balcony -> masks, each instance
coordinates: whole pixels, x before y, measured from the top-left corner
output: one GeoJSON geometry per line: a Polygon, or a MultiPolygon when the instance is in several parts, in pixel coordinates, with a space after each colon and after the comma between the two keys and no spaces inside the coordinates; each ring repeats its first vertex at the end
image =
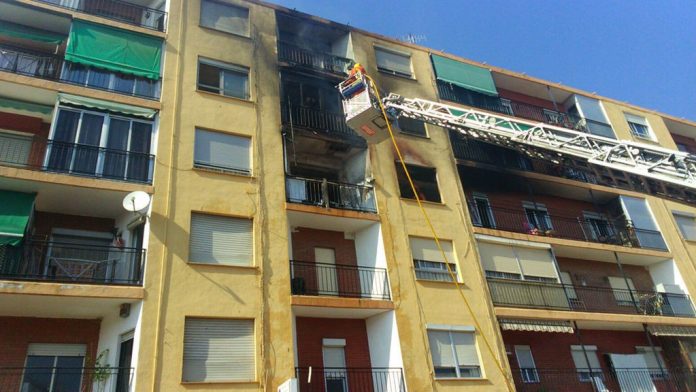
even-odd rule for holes
{"type": "Polygon", "coordinates": [[[278,57],[280,62],[285,62],[291,65],[329,73],[338,76],[344,76],[348,70],[352,67],[353,60],[335,55],[301,47],[287,42],[279,42],[278,47],[278,57]]]}
{"type": "Polygon", "coordinates": [[[566,284],[491,278],[486,279],[493,303],[497,306],[530,308],[587,312],[677,317],[696,317],[691,299],[688,295],[647,291],[629,290],[571,285],[566,284]]]}
{"type": "Polygon", "coordinates": [[[284,127],[289,130],[302,129],[332,137],[346,139],[364,145],[364,139],[360,138],[355,132],[346,125],[345,116],[341,113],[335,113],[323,110],[314,109],[290,104],[286,102],[281,102],[281,120],[284,127]]]}
{"type": "Polygon", "coordinates": [[[520,233],[537,236],[549,237],[630,247],[663,250],[667,250],[660,231],[636,228],[630,220],[612,220],[603,218],[591,219],[554,215],[540,209],[532,210],[526,210],[522,208],[502,207],[482,204],[480,201],[468,202],[469,210],[473,225],[477,227],[520,233]]]}
{"type": "Polygon", "coordinates": [[[386,269],[362,266],[307,262],[290,260],[290,263],[293,295],[309,295],[390,300],[389,286],[386,269]]]}
{"type": "Polygon", "coordinates": [[[141,285],[145,251],[141,249],[120,247],[74,244],[55,242],[30,240],[18,247],[4,246],[0,247],[0,279],[94,284],[107,285],[141,285]]]}
{"type": "Polygon", "coordinates": [[[291,203],[295,203],[318,206],[326,208],[332,208],[349,210],[372,213],[377,213],[375,202],[373,187],[362,185],[333,182],[323,180],[306,178],[291,176],[286,176],[286,200],[291,203]]]}
{"type": "Polygon", "coordinates": [[[673,368],[667,369],[663,372],[659,369],[613,369],[609,371],[601,369],[561,369],[539,368],[511,368],[517,392],[557,391],[562,392],[569,391],[577,392],[606,391],[693,391],[696,387],[696,373],[693,369],[683,368],[673,368]]]}
{"type": "MultiPolygon", "coordinates": [[[[56,366],[58,367],[36,367],[14,368],[0,367],[0,390],[5,391],[108,391],[127,392],[134,372],[132,368],[115,368],[109,367],[89,368],[56,366]]],[[[53,359],[53,357],[35,357],[39,358],[46,358],[53,359]]],[[[67,362],[70,357],[64,357],[67,362]]],[[[82,357],[77,357],[81,361],[82,357]]]]}
{"type": "Polygon", "coordinates": [[[166,30],[167,12],[141,5],[118,0],[73,0],[69,1],[61,0],[35,0],[37,1],[88,14],[102,17],[120,22],[137,26],[152,30],[163,32],[166,30]]]}
{"type": "Polygon", "coordinates": [[[5,45],[0,45],[0,71],[10,72],[16,74],[96,89],[125,95],[154,100],[159,99],[160,87],[160,82],[141,77],[134,77],[117,73],[71,63],[64,61],[62,56],[51,54],[5,45]]]}
{"type": "Polygon", "coordinates": [[[346,391],[395,392],[405,392],[405,385],[403,377],[402,369],[398,368],[320,368],[305,367],[301,368],[296,368],[296,377],[299,381],[299,392],[323,392],[346,391]]]}

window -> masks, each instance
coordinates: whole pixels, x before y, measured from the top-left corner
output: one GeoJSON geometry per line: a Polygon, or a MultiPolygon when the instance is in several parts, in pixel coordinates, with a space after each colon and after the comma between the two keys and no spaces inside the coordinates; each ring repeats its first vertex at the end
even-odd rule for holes
{"type": "Polygon", "coordinates": [[[481,369],[475,342],[475,335],[473,331],[448,330],[442,330],[428,329],[428,335],[435,375],[436,378],[478,378],[482,377],[481,369]]]}
{"type": "Polygon", "coordinates": [[[0,129],[0,162],[5,164],[24,165],[28,164],[33,142],[33,135],[30,134],[3,130],[0,129]]]}
{"type": "Polygon", "coordinates": [[[28,351],[21,389],[23,391],[38,391],[53,392],[82,390],[83,375],[82,373],[86,350],[86,346],[82,344],[29,344],[28,351]]]}
{"type": "Polygon", "coordinates": [[[255,374],[254,320],[235,320],[186,318],[185,325],[183,364],[183,382],[245,381],[254,381],[255,374]]]}
{"type": "MultiPolygon", "coordinates": [[[[442,255],[442,253],[433,239],[414,237],[410,237],[409,240],[417,279],[444,281],[453,281],[451,276],[448,271],[446,262],[442,255]]],[[[453,273],[457,276],[456,261],[451,241],[443,240],[439,240],[440,245],[445,253],[449,266],[453,273]]]]}
{"type": "MultiPolygon", "coordinates": [[[[420,200],[440,203],[441,201],[437,182],[436,169],[406,164],[407,169],[412,179],[420,200]]],[[[397,176],[401,197],[412,199],[416,198],[410,185],[407,177],[400,162],[396,162],[396,166],[397,176]]]]}
{"type": "Polygon", "coordinates": [[[546,234],[546,232],[553,229],[550,216],[549,215],[547,209],[544,204],[524,201],[523,204],[529,227],[527,230],[529,234],[546,234]]]}
{"type": "Polygon", "coordinates": [[[577,345],[573,345],[571,348],[571,353],[580,381],[588,382],[596,378],[602,379],[602,371],[597,354],[597,346],[589,346],[585,345],[583,351],[583,346],[577,345]]]}
{"type": "Polygon", "coordinates": [[[244,36],[249,36],[249,10],[245,8],[236,6],[222,1],[206,0],[201,0],[200,25],[217,30],[244,36]]]}
{"type": "Polygon", "coordinates": [[[424,122],[422,121],[402,116],[403,117],[399,117],[396,124],[402,133],[423,137],[427,137],[427,134],[424,122]]]}
{"type": "Polygon", "coordinates": [[[379,47],[375,47],[375,53],[377,65],[379,71],[389,73],[394,75],[403,76],[410,78],[412,77],[411,61],[410,54],[390,49],[379,47]]]}
{"type": "Polygon", "coordinates": [[[567,296],[570,300],[578,300],[578,296],[574,286],[569,272],[560,272],[561,281],[564,286],[565,291],[567,296]]]}
{"type": "Polygon", "coordinates": [[[680,143],[676,143],[676,148],[677,146],[678,151],[689,153],[690,153],[689,148],[686,144],[680,143]]]}
{"type": "Polygon", "coordinates": [[[131,370],[134,336],[134,330],[120,336],[120,343],[118,353],[118,370],[116,378],[116,392],[128,392],[130,388],[131,380],[130,374],[131,370]]]}
{"type": "Polygon", "coordinates": [[[194,167],[210,168],[233,172],[246,175],[251,175],[250,158],[250,147],[251,139],[247,137],[195,129],[194,167]]]}
{"type": "Polygon", "coordinates": [[[539,383],[539,376],[535,364],[531,350],[530,346],[516,345],[514,348],[520,372],[521,372],[521,378],[524,383],[539,383]]]}
{"type": "Polygon", "coordinates": [[[141,182],[151,182],[152,161],[150,153],[152,140],[153,126],[152,122],[105,113],[88,111],[64,107],[60,107],[52,132],[52,136],[47,151],[47,170],[141,182]]]}
{"type": "Polygon", "coordinates": [[[198,89],[204,91],[247,100],[250,98],[249,93],[249,72],[248,68],[223,63],[211,60],[204,60],[199,60],[198,75],[198,89]]]}
{"type": "Polygon", "coordinates": [[[158,80],[121,73],[88,66],[82,64],[69,62],[65,61],[62,78],[72,83],[100,89],[104,89],[129,95],[142,96],[150,98],[155,98],[159,97],[160,86],[158,80]]]}
{"type": "Polygon", "coordinates": [[[250,266],[253,260],[252,222],[250,219],[225,217],[192,213],[191,220],[189,261],[193,263],[250,266]]]}
{"type": "Polygon", "coordinates": [[[633,306],[633,296],[636,295],[635,287],[631,278],[617,277],[609,276],[608,279],[614,295],[616,301],[618,305],[627,306],[633,306]]]}
{"type": "Polygon", "coordinates": [[[548,248],[539,248],[516,246],[512,246],[504,244],[488,242],[479,242],[478,247],[482,265],[488,278],[521,279],[549,283],[558,283],[558,277],[553,256],[548,248]]]}
{"type": "Polygon", "coordinates": [[[657,249],[663,250],[667,250],[667,246],[654,219],[651,211],[645,199],[631,197],[623,195],[619,197],[624,215],[630,222],[635,229],[635,235],[641,247],[657,249]]]}
{"type": "Polygon", "coordinates": [[[473,224],[477,226],[489,228],[495,228],[496,226],[493,212],[488,198],[485,194],[477,193],[473,193],[472,198],[474,202],[470,205],[473,224]]]}
{"type": "Polygon", "coordinates": [[[655,140],[653,135],[650,127],[647,121],[644,117],[634,115],[626,113],[624,113],[625,118],[628,124],[632,134],[638,137],[646,139],[655,140]]]}
{"type": "Polygon", "coordinates": [[[589,234],[590,238],[602,242],[609,242],[616,237],[616,233],[613,227],[608,220],[605,215],[599,213],[588,211],[583,211],[584,223],[583,227],[587,234],[589,234]]]}
{"type": "Polygon", "coordinates": [[[663,379],[665,376],[667,371],[667,367],[662,355],[662,347],[640,346],[636,346],[636,352],[639,354],[643,354],[647,369],[648,369],[653,379],[663,379]]]}
{"type": "Polygon", "coordinates": [[[696,240],[696,217],[690,214],[681,213],[672,211],[672,213],[675,220],[684,239],[689,240],[696,240]]]}

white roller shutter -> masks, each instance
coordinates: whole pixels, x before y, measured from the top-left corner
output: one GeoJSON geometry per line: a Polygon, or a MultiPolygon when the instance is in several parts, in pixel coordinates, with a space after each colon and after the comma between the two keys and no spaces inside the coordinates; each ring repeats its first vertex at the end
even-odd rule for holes
{"type": "Polygon", "coordinates": [[[484,270],[489,271],[493,271],[509,273],[521,275],[520,268],[512,246],[483,242],[479,242],[478,244],[481,260],[484,270]]]}
{"type": "Polygon", "coordinates": [[[475,337],[474,333],[456,332],[450,332],[451,334],[456,353],[459,366],[479,366],[479,360],[477,350],[475,344],[475,337]]]}
{"type": "Polygon", "coordinates": [[[451,368],[455,368],[456,366],[451,344],[449,333],[449,331],[436,331],[430,330],[428,334],[433,363],[434,367],[451,368]]]}
{"type": "Polygon", "coordinates": [[[196,129],[195,134],[194,162],[198,165],[226,169],[244,173],[250,173],[250,148],[251,138],[216,132],[212,132],[200,129],[196,129]]]}
{"type": "Polygon", "coordinates": [[[375,53],[378,69],[383,70],[396,72],[396,73],[410,76],[412,75],[411,64],[411,59],[409,54],[396,51],[380,47],[375,47],[375,53]]]}
{"type": "Polygon", "coordinates": [[[86,356],[86,344],[59,344],[37,343],[33,343],[28,346],[27,355],[34,356],[86,356]]]}
{"type": "Polygon", "coordinates": [[[519,260],[523,275],[526,277],[530,276],[550,278],[558,279],[554,262],[551,252],[546,249],[540,249],[521,247],[515,247],[515,251],[519,260]]]}
{"type": "MultiPolygon", "coordinates": [[[[413,258],[419,260],[423,260],[437,262],[445,262],[441,253],[434,239],[421,238],[417,237],[410,237],[410,242],[413,258]]],[[[457,263],[454,256],[453,247],[451,241],[443,240],[439,240],[441,246],[445,253],[449,263],[457,263]]]]}
{"type": "Polygon", "coordinates": [[[192,213],[191,220],[189,261],[195,263],[203,263],[233,265],[251,265],[253,260],[252,219],[224,217],[192,213]]]}
{"type": "Polygon", "coordinates": [[[598,359],[596,351],[597,351],[597,346],[584,346],[585,350],[583,351],[583,346],[577,345],[571,345],[571,351],[572,357],[577,370],[587,370],[591,368],[595,370],[601,370],[601,366],[598,359]],[[589,359],[589,367],[588,364],[587,359],[589,359]]]}
{"type": "Polygon", "coordinates": [[[183,378],[184,382],[221,381],[254,381],[255,374],[254,320],[246,320],[192,319],[187,317],[185,324],[183,378]]]}

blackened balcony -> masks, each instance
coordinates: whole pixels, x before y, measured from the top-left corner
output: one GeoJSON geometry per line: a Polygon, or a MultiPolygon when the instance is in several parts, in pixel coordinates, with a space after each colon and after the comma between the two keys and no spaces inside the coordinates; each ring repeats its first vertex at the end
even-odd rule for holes
{"type": "Polygon", "coordinates": [[[296,368],[296,377],[299,381],[299,392],[329,392],[346,391],[393,392],[405,392],[405,385],[401,368],[296,368]]]}
{"type": "Polygon", "coordinates": [[[0,45],[0,71],[10,72],[16,74],[96,89],[125,95],[154,100],[159,99],[160,89],[160,80],[155,80],[142,77],[137,77],[67,62],[60,56],[7,45],[0,45]]]}
{"type": "Polygon", "coordinates": [[[292,176],[286,176],[286,200],[289,202],[324,207],[358,211],[362,212],[377,213],[373,188],[369,186],[363,185],[333,182],[319,179],[315,179],[292,176]]]}
{"type": "Polygon", "coordinates": [[[325,263],[297,261],[290,260],[292,287],[292,294],[297,295],[309,295],[375,299],[390,300],[389,286],[386,269],[354,265],[329,264],[325,263]]]}
{"type": "Polygon", "coordinates": [[[522,392],[554,391],[561,392],[628,391],[696,391],[696,370],[685,368],[672,368],[666,369],[652,368],[630,369],[569,369],[531,368],[511,368],[515,386],[517,391],[522,392]]]}
{"type": "Polygon", "coordinates": [[[145,251],[142,249],[108,246],[87,245],[45,241],[29,240],[18,246],[0,246],[0,279],[77,283],[112,285],[141,285],[145,251]]]}
{"type": "Polygon", "coordinates": [[[604,313],[649,315],[658,316],[681,317],[696,317],[690,297],[685,294],[662,293],[653,291],[640,291],[636,290],[581,286],[525,280],[489,278],[487,280],[493,304],[499,306],[604,313]]]}
{"type": "Polygon", "coordinates": [[[281,41],[278,45],[278,57],[280,62],[285,62],[292,66],[301,67],[325,72],[339,76],[344,76],[352,66],[353,61],[350,59],[301,47],[293,44],[281,41]]]}
{"type": "Polygon", "coordinates": [[[286,102],[281,102],[281,120],[283,125],[286,130],[302,129],[332,137],[354,141],[358,144],[365,145],[364,139],[360,138],[353,130],[346,125],[345,116],[341,113],[336,113],[323,110],[309,108],[290,104],[286,102]]]}
{"type": "Polygon", "coordinates": [[[473,225],[478,227],[533,235],[623,246],[661,250],[667,250],[665,243],[659,231],[637,228],[628,220],[613,221],[608,219],[590,219],[552,215],[545,211],[539,210],[527,210],[520,208],[494,206],[474,201],[468,203],[469,210],[473,225]]]}
{"type": "MultiPolygon", "coordinates": [[[[73,367],[82,363],[85,359],[81,357],[66,357],[59,357],[57,366],[13,368],[0,367],[0,390],[5,391],[108,391],[125,392],[129,390],[133,373],[133,368],[101,367],[97,368],[81,367],[73,367]]],[[[49,356],[45,357],[37,356],[32,358],[32,362],[47,362],[41,358],[46,358],[51,365],[55,357],[49,356]]]]}
{"type": "Polygon", "coordinates": [[[77,0],[73,1],[55,0],[36,0],[41,2],[76,11],[105,18],[132,25],[163,32],[166,30],[167,14],[165,11],[123,1],[117,0],[77,0]]]}

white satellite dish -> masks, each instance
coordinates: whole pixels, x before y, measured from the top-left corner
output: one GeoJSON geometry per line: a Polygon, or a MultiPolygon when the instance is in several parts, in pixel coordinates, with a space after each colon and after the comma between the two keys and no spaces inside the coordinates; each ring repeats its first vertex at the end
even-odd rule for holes
{"type": "Polygon", "coordinates": [[[141,191],[134,191],[125,196],[122,204],[124,209],[131,212],[141,212],[146,209],[149,205],[151,200],[149,195],[145,192],[141,191]]]}

